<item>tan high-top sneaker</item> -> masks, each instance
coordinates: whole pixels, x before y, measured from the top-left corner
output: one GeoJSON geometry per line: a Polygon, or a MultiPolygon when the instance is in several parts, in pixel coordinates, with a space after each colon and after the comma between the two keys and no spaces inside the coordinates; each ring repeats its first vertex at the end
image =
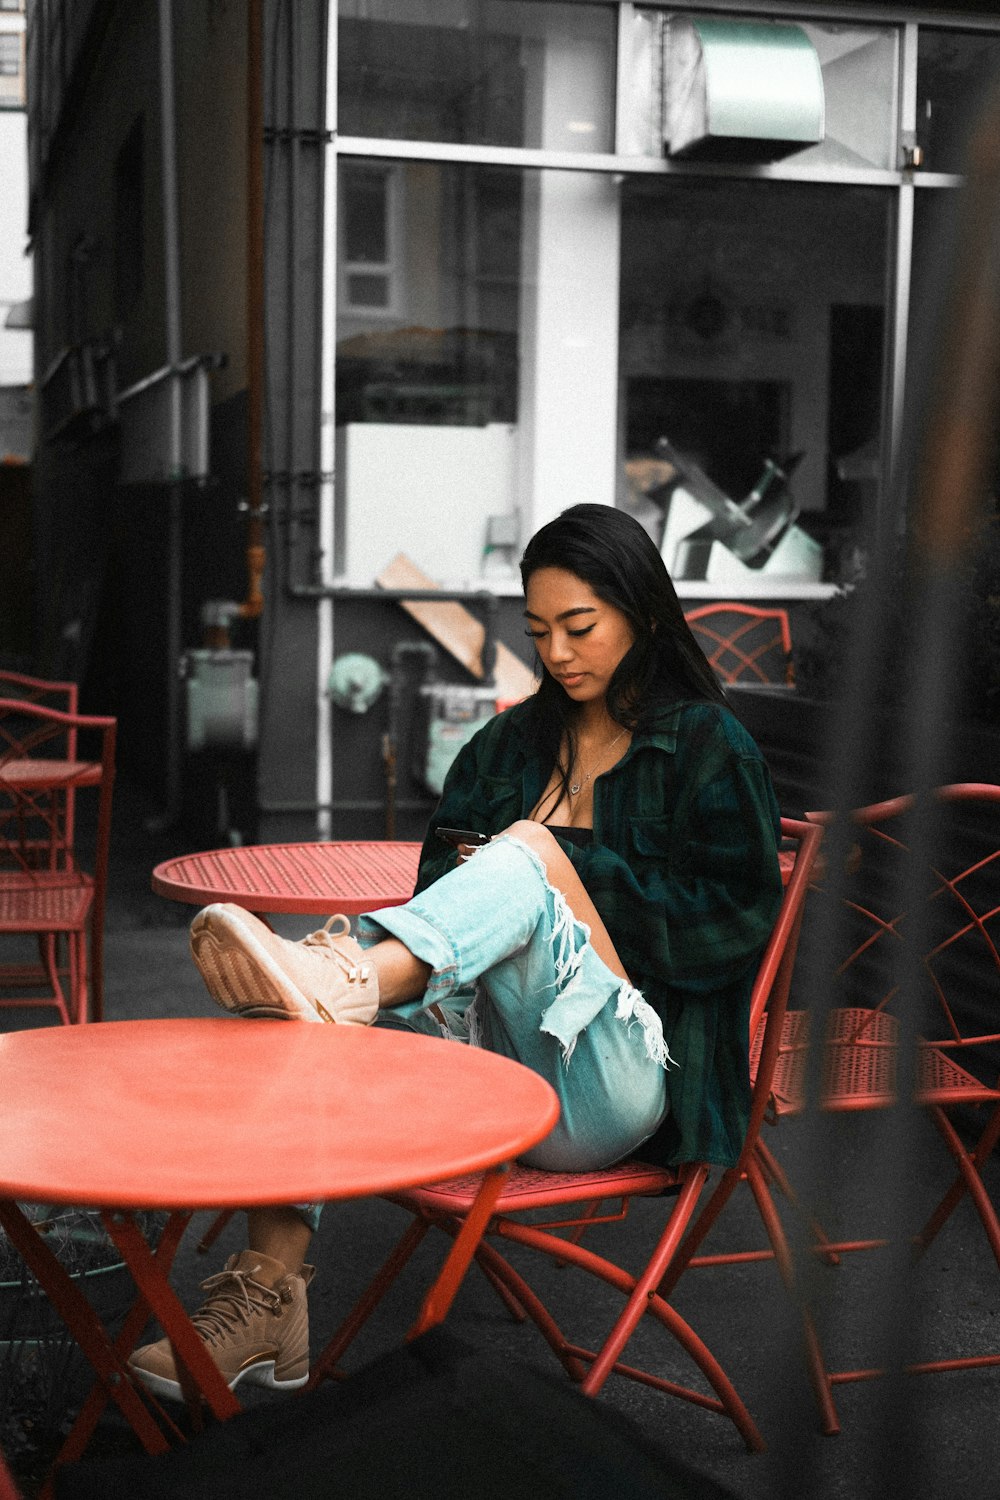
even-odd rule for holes
{"type": "Polygon", "coordinates": [[[272,1017],[368,1026],[377,1015],[379,995],[377,973],[356,940],[350,936],[347,917],[332,916],[324,928],[296,943],[278,936],[262,920],[238,906],[218,902],[203,909],[193,920],[190,934],[191,954],[213,999],[224,1008],[246,1017],[272,1017]]]}
{"type": "MultiPolygon", "coordinates": [[[[303,1266],[300,1273],[288,1274],[282,1262],[249,1250],[230,1257],[224,1270],[201,1284],[210,1295],[191,1320],[231,1390],[243,1379],[275,1390],[290,1391],[305,1385],[309,1369],[309,1337],[306,1289],[314,1276],[313,1266],[303,1266]]],[[[165,1338],[134,1351],[128,1362],[133,1374],[157,1397],[178,1401],[184,1400],[170,1341],[165,1338]]]]}

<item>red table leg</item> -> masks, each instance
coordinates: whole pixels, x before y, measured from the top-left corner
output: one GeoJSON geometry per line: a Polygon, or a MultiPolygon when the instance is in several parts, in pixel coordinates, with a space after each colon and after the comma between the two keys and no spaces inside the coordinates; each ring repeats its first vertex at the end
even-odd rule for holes
{"type": "Polygon", "coordinates": [[[122,1253],[140,1293],[158,1320],[171,1343],[183,1377],[185,1371],[213,1414],[221,1421],[234,1415],[242,1408],[206,1349],[132,1216],[128,1213],[102,1211],[102,1219],[109,1235],[122,1253]]]}
{"type": "Polygon", "coordinates": [[[132,1383],[125,1361],[113,1345],[91,1305],[40,1235],[15,1202],[0,1201],[0,1223],[52,1303],[95,1372],[108,1399],[115,1402],[147,1452],[152,1454],[166,1451],[169,1445],[132,1383]]]}
{"type": "MultiPolygon", "coordinates": [[[[77,1460],[85,1450],[107,1403],[108,1395],[99,1380],[92,1388],[72,1425],[55,1461],[56,1465],[77,1460]]],[[[139,1294],[126,1315],[113,1347],[121,1359],[126,1360],[139,1339],[150,1316],[150,1308],[144,1297],[139,1294]]],[[[155,1256],[163,1276],[168,1275],[181,1239],[192,1216],[191,1211],[176,1211],[171,1214],[158,1242],[155,1256]]],[[[172,1438],[183,1442],[183,1435],[170,1416],[151,1393],[142,1388],[143,1399],[155,1410],[159,1422],[172,1438]]]]}

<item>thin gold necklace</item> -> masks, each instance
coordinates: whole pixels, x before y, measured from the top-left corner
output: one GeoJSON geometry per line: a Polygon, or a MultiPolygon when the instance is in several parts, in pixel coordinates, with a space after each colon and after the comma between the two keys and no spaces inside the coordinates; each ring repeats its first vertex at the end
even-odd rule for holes
{"type": "Polygon", "coordinates": [[[574,796],[578,795],[591,779],[599,764],[624,735],[628,731],[623,727],[616,736],[605,746],[592,764],[591,768],[577,781],[569,784],[569,795],[574,796]]]}

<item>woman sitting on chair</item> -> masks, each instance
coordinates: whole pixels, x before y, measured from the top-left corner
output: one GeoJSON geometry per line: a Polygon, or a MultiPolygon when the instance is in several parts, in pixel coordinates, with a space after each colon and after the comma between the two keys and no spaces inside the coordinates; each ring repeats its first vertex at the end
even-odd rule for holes
{"type": "MultiPolygon", "coordinates": [[[[345,1024],[402,1024],[451,1036],[514,1058],[544,1076],[560,1096],[561,1119],[525,1161],[554,1170],[594,1170],[637,1152],[654,1163],[736,1162],[749,1113],[748,1008],[754,973],[780,904],[777,807],[763,757],[733,715],[689,628],[662,559],[643,527],[621,509],[582,504],[565,511],[530,539],[521,563],[526,625],[542,668],[538,693],[491,719],[456,756],[422,850],[416,892],[407,904],[361,916],[356,939],[342,917],[300,942],[290,942],[241,907],[216,903],[197,914],[190,931],[193,957],[215,1001],[237,1014],[345,1024]],[[477,830],[488,842],[448,847],[439,829],[477,830]]],[[[305,1291],[314,1271],[303,1263],[319,1205],[249,1210],[249,1246],[205,1285],[210,1295],[193,1322],[232,1388],[243,1378],[287,1390],[304,1384],[310,1361],[305,1291]]],[[[171,1348],[165,1339],[135,1352],[130,1367],[156,1394],[181,1395],[171,1348]]]]}

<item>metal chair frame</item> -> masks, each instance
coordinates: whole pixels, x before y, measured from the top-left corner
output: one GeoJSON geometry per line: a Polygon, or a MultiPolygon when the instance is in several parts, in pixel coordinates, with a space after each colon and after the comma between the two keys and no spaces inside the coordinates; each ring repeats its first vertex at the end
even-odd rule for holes
{"type": "MultiPolygon", "coordinates": [[[[45,679],[14,672],[0,671],[0,697],[56,710],[75,716],[79,711],[77,683],[70,681],[45,679]]],[[[66,818],[67,840],[72,843],[74,832],[74,818],[75,802],[73,790],[69,789],[66,798],[66,818]]],[[[76,759],[76,729],[67,731],[66,746],[67,759],[76,759]]],[[[7,734],[0,728],[0,758],[7,749],[7,734]]]]}
{"type": "MultiPolygon", "coordinates": [[[[914,1101],[927,1112],[955,1166],[957,1176],[912,1239],[916,1259],[926,1251],[964,1198],[969,1197],[1000,1267],[1000,1221],[981,1174],[1000,1137],[1000,1085],[987,1085],[957,1059],[1000,1044],[1000,1030],[964,1032],[940,971],[957,944],[976,939],[989,968],[1000,980],[1000,904],[994,887],[983,906],[978,906],[970,882],[1000,872],[1000,846],[951,875],[933,866],[928,902],[941,910],[950,903],[958,922],[924,952],[921,963],[941,1015],[944,1037],[917,1039],[914,1101]],[[990,1113],[974,1147],[965,1145],[949,1113],[956,1107],[989,1105],[990,1113]]],[[[897,994],[891,984],[867,1005],[836,1006],[827,1014],[819,1108],[834,1115],[888,1109],[895,1105],[899,1023],[889,1008],[897,994]]],[[[665,1280],[667,1291],[687,1268],[775,1258],[789,1291],[796,1282],[789,1243],[776,1208],[774,1189],[799,1213],[804,1208],[786,1173],[763,1141],[758,1139],[744,1169],[769,1239],[770,1250],[698,1256],[697,1252],[717,1216],[711,1202],[691,1230],[665,1280]]],[[[783,1019],[779,1055],[771,1077],[771,1122],[804,1112],[810,1015],[806,1010],[787,1010],[783,1019]]],[[[872,1366],[836,1371],[827,1369],[809,1307],[800,1304],[809,1373],[825,1433],[834,1434],[841,1428],[832,1395],[836,1385],[873,1378],[883,1372],[872,1366]]],[[[848,910],[870,930],[835,970],[841,978],[872,958],[879,945],[898,943],[907,913],[894,909],[888,916],[877,913],[866,900],[847,900],[848,910]]],[[[903,796],[856,810],[851,816],[860,836],[901,856],[908,851],[903,839],[882,827],[914,809],[916,798],[903,796]]],[[[832,1239],[814,1217],[808,1219],[814,1254],[834,1265],[844,1253],[885,1247],[890,1241],[880,1238],[832,1239]]],[[[961,783],[939,787],[934,795],[944,804],[1000,803],[1000,785],[961,783]]],[[[1000,1353],[919,1362],[906,1367],[910,1373],[946,1372],[1000,1365],[1000,1353]]],[[[765,1067],[759,1036],[752,1051],[751,1068],[765,1067]]],[[[831,814],[808,814],[817,823],[830,824],[831,814]]]]}
{"type": "Polygon", "coordinates": [[[6,963],[0,967],[0,983],[2,1008],[54,1007],[64,1025],[103,1017],[103,940],[116,729],[114,718],[64,713],[21,698],[0,699],[0,936],[33,935],[38,941],[39,963],[6,963]],[[83,789],[94,790],[98,802],[93,869],[82,868],[76,851],[76,794],[83,789]],[[77,735],[84,731],[98,735],[101,752],[97,760],[78,760],[77,735]]]}
{"type": "MultiPolygon", "coordinates": [[[[663,1281],[690,1222],[711,1170],[707,1164],[694,1162],[672,1170],[630,1161],[600,1171],[563,1174],[516,1166],[502,1190],[485,1235],[491,1239],[516,1243],[588,1272],[624,1295],[623,1309],[600,1350],[589,1350],[569,1340],[527,1282],[485,1236],[475,1259],[514,1317],[531,1317],[565,1369],[587,1395],[596,1396],[613,1371],[710,1410],[729,1415],[750,1450],[763,1450],[763,1437],[719,1361],[661,1292],[663,1281]],[[625,1218],[632,1197],[676,1195],[644,1268],[636,1276],[579,1243],[588,1226],[625,1218]],[[700,1369],[714,1394],[707,1394],[624,1363],[621,1357],[639,1322],[648,1312],[672,1335],[700,1369]],[[517,1215],[536,1208],[555,1211],[547,1223],[524,1223],[517,1215]],[[620,1199],[619,1209],[601,1213],[601,1203],[620,1199]]],[[[782,819],[783,834],[798,845],[778,918],[759,966],[752,997],[751,1028],[764,1031],[764,1051],[753,1092],[750,1123],[737,1174],[753,1151],[770,1096],[769,1068],[775,1065],[807,888],[823,832],[818,826],[782,819]]],[[[408,1229],[313,1367],[311,1385],[333,1372],[336,1364],[431,1227],[458,1235],[480,1180],[476,1176],[390,1197],[414,1215],[408,1229]]]]}
{"type": "Polygon", "coordinates": [[[794,687],[795,681],[789,618],[786,609],[759,607],[736,601],[724,601],[701,606],[685,612],[685,617],[716,674],[728,685],[736,683],[794,687]],[[735,617],[736,623],[731,629],[723,626],[716,628],[710,623],[714,618],[735,617]],[[776,653],[781,653],[781,674],[777,678],[769,667],[776,653]],[[774,624],[774,632],[767,632],[768,623],[774,624]]]}

